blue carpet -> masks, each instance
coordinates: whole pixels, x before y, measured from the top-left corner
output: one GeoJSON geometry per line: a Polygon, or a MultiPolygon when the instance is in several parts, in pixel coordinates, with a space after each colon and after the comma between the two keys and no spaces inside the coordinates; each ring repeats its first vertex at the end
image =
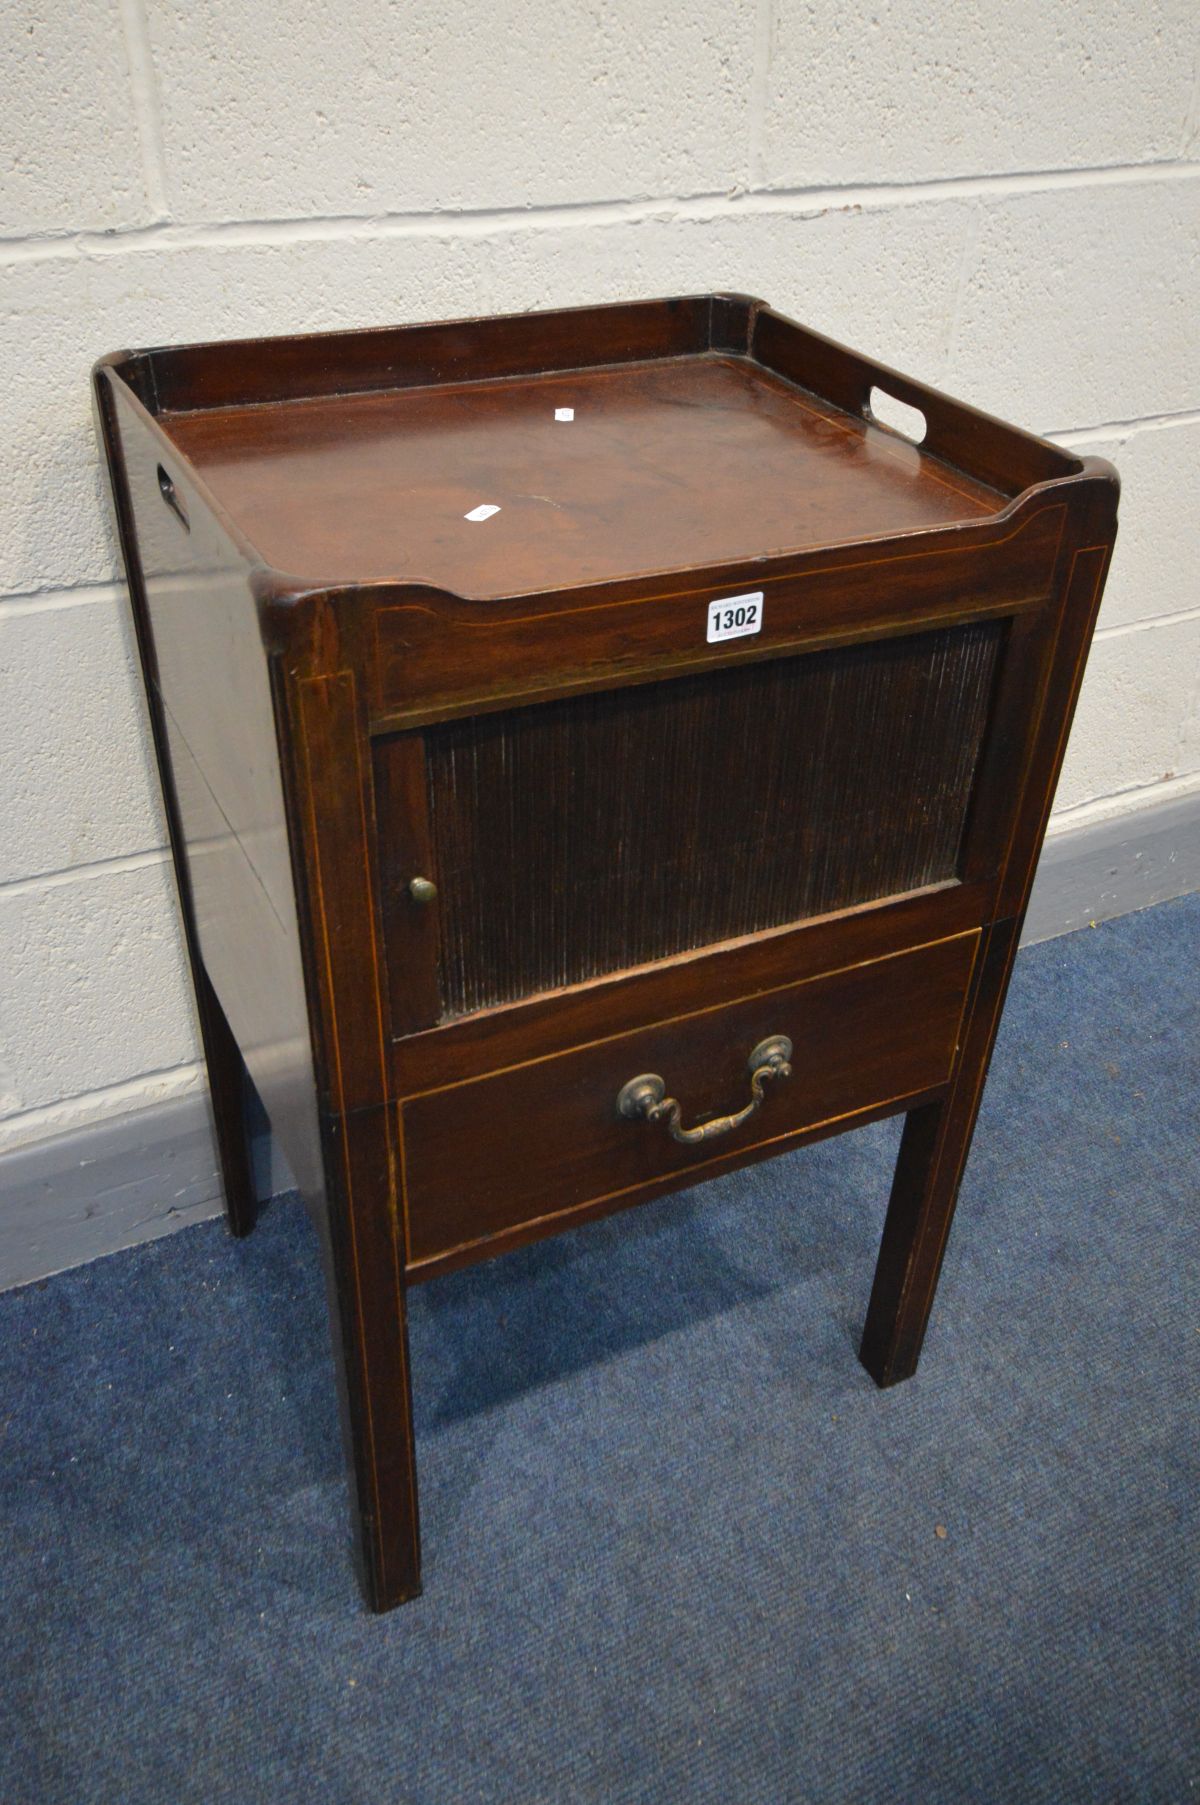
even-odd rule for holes
{"type": "Polygon", "coordinates": [[[912,1382],[880,1394],[854,1358],[898,1133],[894,1123],[858,1132],[418,1290],[411,1310],[426,1562],[424,1598],[382,1620],[360,1608],[346,1556],[341,1461],[314,1241],[299,1205],[277,1204],[241,1245],[210,1224],[0,1299],[0,1445],[2,1460],[0,1799],[62,1802],[487,1801],[1180,1801],[1200,1794],[1198,1114],[1198,895],[1022,954],[921,1370],[912,1382]]]}

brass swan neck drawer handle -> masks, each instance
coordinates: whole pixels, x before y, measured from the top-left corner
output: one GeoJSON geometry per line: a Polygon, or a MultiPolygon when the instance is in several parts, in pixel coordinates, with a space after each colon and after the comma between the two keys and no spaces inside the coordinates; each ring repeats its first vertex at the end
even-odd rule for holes
{"type": "Polygon", "coordinates": [[[676,1099],[667,1097],[665,1081],[657,1074],[643,1074],[628,1081],[622,1088],[617,1099],[617,1113],[628,1120],[665,1121],[671,1137],[679,1143],[692,1145],[720,1137],[739,1127],[755,1113],[763,1101],[765,1083],[770,1079],[785,1079],[791,1075],[792,1042],[785,1035],[768,1037],[755,1047],[747,1063],[751,1078],[751,1099],[740,1111],[691,1128],[681,1127],[681,1105],[676,1099]]]}

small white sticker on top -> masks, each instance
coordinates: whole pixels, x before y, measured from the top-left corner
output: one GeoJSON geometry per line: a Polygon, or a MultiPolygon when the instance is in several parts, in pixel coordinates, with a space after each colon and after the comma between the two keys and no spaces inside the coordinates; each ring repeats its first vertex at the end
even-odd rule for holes
{"type": "Polygon", "coordinates": [[[709,603],[707,622],[707,642],[712,643],[756,634],[762,629],[764,592],[758,591],[720,599],[709,603]]]}
{"type": "Polygon", "coordinates": [[[480,504],[466,514],[464,518],[469,521],[476,522],[485,521],[501,511],[498,504],[480,504]]]}
{"type": "Polygon", "coordinates": [[[574,420],[574,411],[573,407],[557,407],[554,412],[555,421],[562,422],[569,422],[574,420]]]}

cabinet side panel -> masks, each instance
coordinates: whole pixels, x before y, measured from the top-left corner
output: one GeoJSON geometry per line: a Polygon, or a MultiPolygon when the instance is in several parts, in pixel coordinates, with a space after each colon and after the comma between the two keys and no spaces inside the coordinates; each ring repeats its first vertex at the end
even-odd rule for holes
{"type": "Polygon", "coordinates": [[[128,571],[168,811],[172,813],[183,908],[190,912],[203,965],[302,1191],[313,1201],[322,1191],[320,1145],[314,1098],[312,1055],[269,671],[244,561],[210,516],[137,408],[102,372],[98,386],[103,428],[109,444],[118,508],[125,511],[128,571]]]}

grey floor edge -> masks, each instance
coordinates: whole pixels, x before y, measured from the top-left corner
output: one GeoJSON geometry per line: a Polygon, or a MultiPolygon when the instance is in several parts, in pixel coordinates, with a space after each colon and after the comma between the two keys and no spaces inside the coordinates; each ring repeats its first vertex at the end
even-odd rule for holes
{"type": "Polygon", "coordinates": [[[1049,837],[1043,848],[1022,935],[1022,944],[1033,944],[1200,890],[1200,791],[1186,796],[1143,807],[1122,816],[1049,837]]]}
{"type": "MultiPolygon", "coordinates": [[[[211,1116],[206,1093],[199,1092],[134,1111],[0,1155],[0,1291],[12,1289],[219,1215],[223,1208],[211,1116]]],[[[282,1155],[265,1128],[254,1137],[253,1152],[259,1196],[276,1196],[292,1187],[292,1179],[282,1155]]]]}
{"type": "MultiPolygon", "coordinates": [[[[0,1291],[26,1284],[220,1214],[222,1204],[207,1096],[198,1092],[0,1154],[0,1291]]],[[[1023,933],[1024,945],[1038,942],[1200,889],[1200,797],[1199,793],[1050,838],[1043,852],[1023,933]]],[[[255,1161],[261,1196],[277,1195],[291,1187],[290,1173],[265,1129],[255,1139],[255,1161]]]]}

